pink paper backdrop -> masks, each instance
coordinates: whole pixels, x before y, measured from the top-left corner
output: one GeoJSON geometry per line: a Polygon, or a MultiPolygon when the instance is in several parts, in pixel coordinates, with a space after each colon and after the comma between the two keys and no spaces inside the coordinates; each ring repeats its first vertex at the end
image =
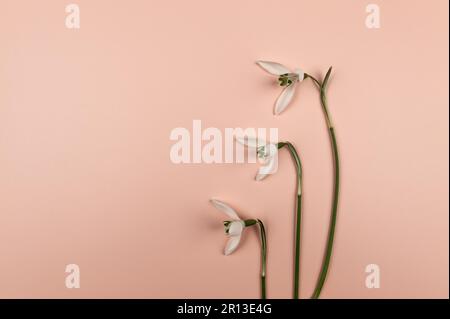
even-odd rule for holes
{"type": "Polygon", "coordinates": [[[81,10],[81,29],[72,30],[65,28],[65,7],[69,2],[58,0],[1,0],[0,11],[0,297],[165,297],[258,298],[259,245],[256,232],[248,231],[240,249],[230,257],[221,255],[225,241],[221,224],[223,217],[207,201],[214,196],[230,203],[246,217],[259,217],[266,222],[269,237],[268,296],[274,298],[291,297],[293,220],[294,168],[287,152],[281,152],[279,172],[259,184],[253,180],[256,164],[205,164],[175,165],[169,160],[170,131],[177,126],[191,128],[193,119],[201,119],[204,127],[279,127],[280,138],[293,141],[303,155],[305,188],[301,295],[310,297],[323,255],[331,203],[332,177],[329,142],[316,91],[311,82],[303,82],[292,105],[279,118],[272,115],[273,103],[280,91],[254,63],[256,59],[275,60],[321,77],[330,64],[335,68],[328,96],[342,155],[342,189],[335,250],[329,275],[323,294],[323,298],[448,298],[449,279],[448,184],[448,1],[374,0],[381,10],[381,29],[368,29],[365,24],[367,1],[344,0],[230,1],[147,1],[75,0],[81,10]],[[81,270],[81,289],[65,288],[65,265],[77,263],[81,270]],[[381,267],[381,288],[365,288],[365,266],[374,263],[381,267]]]}

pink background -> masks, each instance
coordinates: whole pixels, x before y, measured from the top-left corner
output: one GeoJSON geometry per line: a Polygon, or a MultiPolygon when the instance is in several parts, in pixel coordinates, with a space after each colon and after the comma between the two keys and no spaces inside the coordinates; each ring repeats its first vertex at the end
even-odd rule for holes
{"type": "Polygon", "coordinates": [[[220,222],[225,218],[207,202],[213,196],[230,203],[245,216],[264,219],[269,233],[268,297],[287,298],[291,297],[294,176],[294,168],[287,152],[281,153],[278,173],[259,183],[253,180],[257,164],[205,164],[175,165],[169,160],[170,131],[177,126],[191,128],[193,119],[201,119],[204,127],[278,127],[280,138],[292,141],[301,152],[305,170],[305,189],[301,295],[310,297],[323,255],[331,204],[332,170],[328,138],[316,90],[310,81],[302,83],[292,105],[279,117],[272,116],[273,104],[280,91],[254,63],[256,59],[274,60],[321,77],[330,64],[335,68],[329,92],[330,107],[335,122],[342,160],[342,189],[335,250],[331,269],[323,294],[323,298],[447,298],[449,289],[448,176],[448,1],[374,0],[381,10],[381,29],[368,29],[365,25],[367,1],[344,0],[262,1],[145,1],[77,0],[81,10],[81,30],[69,30],[64,25],[66,0],[1,0],[0,11],[0,297],[197,297],[258,298],[259,245],[256,232],[250,230],[236,254],[226,257],[221,254],[225,240],[220,222]],[[65,289],[65,264],[77,263],[81,270],[81,289],[65,289]],[[381,289],[365,288],[365,266],[374,263],[381,267],[381,289]]]}

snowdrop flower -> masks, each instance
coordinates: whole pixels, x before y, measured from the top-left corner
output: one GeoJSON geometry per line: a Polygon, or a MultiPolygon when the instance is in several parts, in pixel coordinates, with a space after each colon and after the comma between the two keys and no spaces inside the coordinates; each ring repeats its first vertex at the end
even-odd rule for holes
{"type": "Polygon", "coordinates": [[[266,166],[260,167],[255,179],[259,181],[263,179],[268,175],[274,173],[278,166],[278,150],[284,147],[286,147],[290,154],[294,162],[296,168],[297,190],[296,203],[295,222],[294,246],[295,244],[294,269],[294,284],[293,282],[294,290],[294,299],[298,299],[299,294],[300,262],[300,233],[301,227],[302,193],[302,166],[300,157],[296,149],[293,144],[289,142],[267,143],[252,137],[243,138],[236,135],[236,140],[240,143],[250,148],[256,149],[259,158],[263,158],[266,162],[266,166]]]}
{"type": "Polygon", "coordinates": [[[262,180],[271,174],[275,173],[278,167],[278,144],[274,143],[268,143],[261,139],[253,137],[246,137],[236,136],[236,140],[241,144],[251,149],[256,150],[257,157],[266,165],[260,167],[255,178],[258,181],[262,180]]]}
{"type": "Polygon", "coordinates": [[[231,219],[224,222],[225,232],[229,239],[226,245],[224,253],[228,255],[235,251],[240,243],[241,237],[245,228],[256,225],[258,226],[260,231],[261,251],[261,272],[260,276],[261,290],[261,298],[266,299],[266,271],[267,249],[267,244],[265,228],[261,220],[255,219],[242,220],[238,215],[234,209],[227,204],[221,201],[215,199],[211,199],[210,202],[219,210],[227,215],[231,219]]]}
{"type": "Polygon", "coordinates": [[[242,221],[238,215],[235,210],[225,203],[214,199],[210,199],[211,203],[219,210],[226,214],[231,219],[224,222],[225,232],[229,239],[226,245],[224,252],[225,255],[229,255],[236,250],[239,244],[243,231],[246,226],[244,221],[242,221]]]}
{"type": "Polygon", "coordinates": [[[287,68],[279,63],[267,61],[257,61],[256,63],[263,69],[267,72],[278,77],[278,81],[280,86],[284,88],[282,92],[278,98],[276,102],[274,110],[274,114],[277,115],[284,111],[291,101],[294,95],[297,84],[305,79],[305,75],[302,70],[297,68],[293,71],[291,71],[287,68]]]}

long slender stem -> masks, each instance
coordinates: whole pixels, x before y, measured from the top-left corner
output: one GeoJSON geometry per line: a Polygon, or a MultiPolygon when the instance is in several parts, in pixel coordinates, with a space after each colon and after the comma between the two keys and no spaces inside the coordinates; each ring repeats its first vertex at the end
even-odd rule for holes
{"type": "Polygon", "coordinates": [[[261,299],[266,299],[266,269],[267,253],[267,249],[266,234],[264,225],[261,220],[257,219],[257,223],[260,229],[261,251],[261,299]]]}
{"type": "Polygon", "coordinates": [[[335,131],[331,117],[328,108],[326,92],[328,82],[332,68],[330,67],[324,79],[323,84],[310,75],[306,76],[311,78],[319,88],[321,104],[328,128],[331,144],[334,167],[334,184],[331,217],[325,254],[321,270],[316,285],[315,289],[311,298],[315,300],[319,298],[326,279],[329,268],[333,248],[336,224],[339,194],[339,182],[340,176],[339,165],[339,155],[335,131]]]}
{"type": "Polygon", "coordinates": [[[300,157],[298,153],[292,143],[288,142],[283,142],[278,145],[279,148],[286,146],[287,147],[295,162],[297,174],[297,198],[296,205],[295,228],[295,245],[294,268],[293,298],[294,299],[299,299],[300,269],[300,255],[301,233],[301,222],[302,216],[301,212],[302,206],[302,166],[300,157]]]}
{"type": "Polygon", "coordinates": [[[261,270],[260,279],[261,295],[261,299],[266,299],[266,275],[267,253],[267,240],[266,233],[264,225],[262,221],[258,219],[249,219],[244,221],[245,225],[245,227],[249,227],[251,226],[258,225],[259,229],[260,238],[261,246],[261,270]]]}

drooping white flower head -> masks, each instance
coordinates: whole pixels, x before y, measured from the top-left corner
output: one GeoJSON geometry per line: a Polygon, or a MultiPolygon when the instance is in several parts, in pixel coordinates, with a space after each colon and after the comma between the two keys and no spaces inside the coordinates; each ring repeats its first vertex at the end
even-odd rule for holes
{"type": "Polygon", "coordinates": [[[281,64],[275,62],[265,61],[257,61],[256,63],[264,70],[269,73],[278,77],[279,85],[285,87],[275,103],[274,114],[277,115],[284,111],[291,101],[294,95],[297,84],[303,80],[305,76],[303,71],[300,69],[295,69],[293,72],[281,64]]]}
{"type": "Polygon", "coordinates": [[[262,139],[247,136],[243,137],[239,136],[236,136],[236,140],[241,144],[249,148],[255,149],[258,157],[260,159],[263,161],[264,165],[259,168],[256,176],[255,177],[256,180],[259,181],[263,179],[269,175],[275,173],[278,167],[278,149],[277,144],[273,143],[268,143],[262,139]]]}
{"type": "Polygon", "coordinates": [[[219,210],[227,215],[231,220],[224,222],[225,230],[226,235],[229,237],[228,241],[225,247],[224,254],[228,255],[236,250],[240,242],[243,231],[245,227],[245,222],[241,220],[235,210],[227,204],[215,199],[211,199],[210,202],[219,210]]]}

